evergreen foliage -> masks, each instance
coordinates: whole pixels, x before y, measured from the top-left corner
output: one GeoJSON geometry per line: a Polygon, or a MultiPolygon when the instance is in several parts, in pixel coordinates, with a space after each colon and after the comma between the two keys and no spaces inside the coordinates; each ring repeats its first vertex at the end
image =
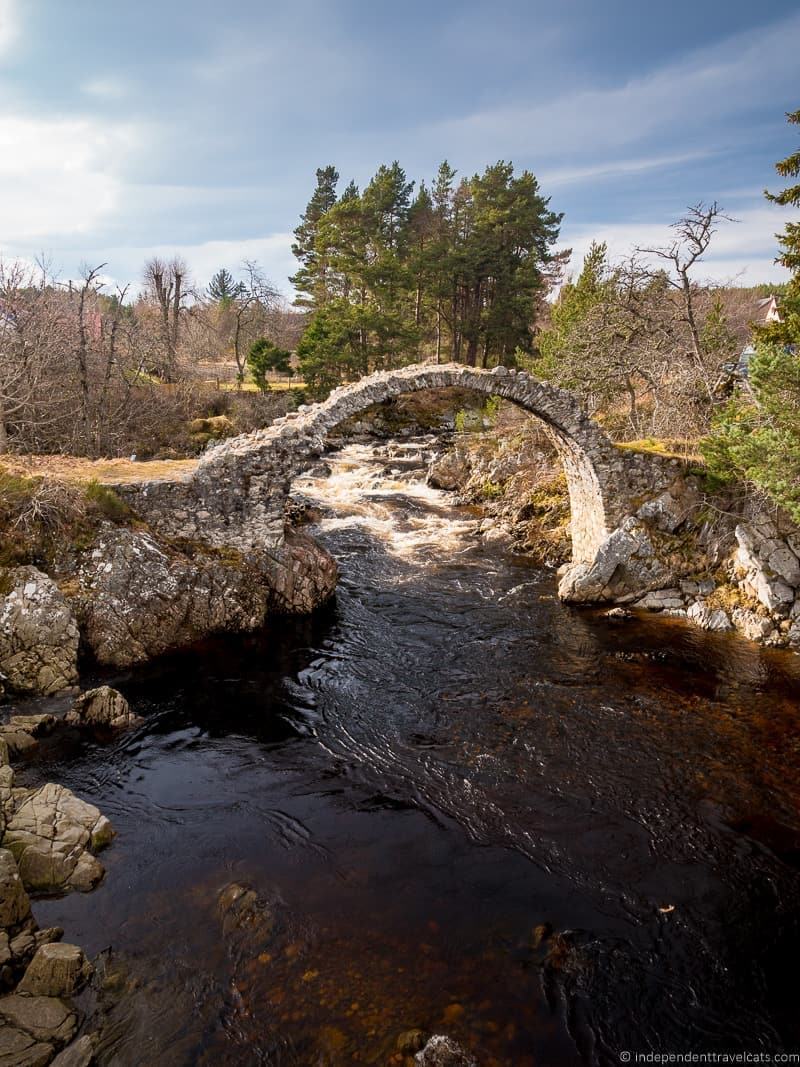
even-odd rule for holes
{"type": "Polygon", "coordinates": [[[552,309],[550,327],[540,332],[537,339],[538,357],[533,364],[534,371],[539,377],[559,379],[561,384],[568,385],[559,371],[581,345],[581,336],[591,311],[605,300],[614,284],[609,267],[606,242],[592,242],[577,280],[565,282],[552,309]]]}
{"type": "Polygon", "coordinates": [[[800,420],[796,417],[800,406],[800,359],[783,346],[765,343],[759,346],[749,366],[749,387],[743,387],[716,419],[713,431],[702,443],[702,451],[711,474],[723,481],[737,480],[747,483],[767,493],[796,520],[800,523],[800,420]]]}
{"type": "Polygon", "coordinates": [[[247,362],[254,382],[263,393],[269,389],[268,373],[274,372],[292,375],[293,371],[290,363],[291,353],[279,347],[273,342],[263,337],[255,340],[248,351],[247,362]]]}
{"type": "Polygon", "coordinates": [[[236,282],[230,272],[224,267],[215,273],[207,288],[207,294],[209,299],[220,303],[226,307],[231,305],[244,291],[244,285],[240,282],[236,282]]]}
{"type": "Polygon", "coordinates": [[[300,303],[313,311],[298,350],[304,377],[317,397],[339,382],[376,370],[432,356],[482,366],[513,360],[516,349],[532,350],[532,325],[551,284],[552,266],[561,260],[551,249],[558,237],[561,216],[551,212],[534,176],[526,171],[515,177],[512,164],[502,161],[455,185],[455,170],[443,162],[430,189],[423,181],[414,197],[414,184],[397,161],[381,166],[362,192],[351,181],[342,196],[335,200],[335,169],[317,171],[317,187],[296,232],[294,251],[302,265],[293,279],[300,303]]]}
{"type": "MultiPolygon", "coordinates": [[[[776,260],[789,270],[792,276],[780,300],[781,322],[771,323],[761,327],[757,331],[760,340],[770,343],[800,344],[800,222],[788,222],[783,233],[778,235],[781,252],[776,260]]],[[[775,194],[765,191],[767,199],[782,206],[800,207],[800,180],[775,194]]],[[[800,148],[774,165],[780,177],[800,179],[800,148]]],[[[787,114],[788,123],[800,126],[800,109],[787,114]]]]}

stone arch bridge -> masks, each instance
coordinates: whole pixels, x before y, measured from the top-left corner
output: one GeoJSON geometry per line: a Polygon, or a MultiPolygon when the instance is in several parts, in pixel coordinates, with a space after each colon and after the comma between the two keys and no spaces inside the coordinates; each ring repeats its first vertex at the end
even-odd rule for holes
{"type": "Polygon", "coordinates": [[[663,578],[662,569],[645,558],[654,554],[641,524],[653,521],[675,525],[675,486],[682,481],[679,463],[618,448],[583,410],[574,394],[534,379],[529,374],[499,367],[487,372],[458,365],[417,364],[375,374],[334,390],[325,401],[288,414],[265,429],[228,439],[203,455],[196,469],[178,480],[133,483],[116,487],[142,517],[163,534],[243,551],[280,552],[284,542],[284,509],[292,480],[324,452],[328,432],[348,418],[391,398],[425,389],[457,388],[512,401],[542,421],[563,463],[570,495],[573,563],[560,585],[560,595],[573,600],[620,599],[626,583],[655,588],[663,578]],[[625,577],[635,556],[637,578],[625,577]],[[642,579],[642,567],[656,570],[642,579]]]}

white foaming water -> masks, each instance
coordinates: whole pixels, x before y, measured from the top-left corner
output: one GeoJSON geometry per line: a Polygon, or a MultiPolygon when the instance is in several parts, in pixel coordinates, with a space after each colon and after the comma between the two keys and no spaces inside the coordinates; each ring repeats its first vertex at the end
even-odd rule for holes
{"type": "Polygon", "coordinates": [[[384,544],[389,554],[405,560],[423,563],[432,557],[440,558],[444,552],[451,557],[474,547],[478,532],[478,519],[455,509],[450,494],[430,487],[424,479],[429,453],[424,444],[416,442],[379,448],[368,444],[352,444],[325,458],[332,472],[328,477],[305,476],[295,481],[293,488],[326,513],[318,526],[323,533],[357,526],[365,529],[384,544]]]}

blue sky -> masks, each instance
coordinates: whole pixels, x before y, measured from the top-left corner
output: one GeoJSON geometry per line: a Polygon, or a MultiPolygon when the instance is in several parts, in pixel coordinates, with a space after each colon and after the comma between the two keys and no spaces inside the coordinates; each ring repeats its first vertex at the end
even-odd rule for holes
{"type": "Polygon", "coordinates": [[[785,112],[800,107],[800,11],[796,1],[674,0],[668,5],[622,0],[495,0],[495,4],[445,0],[391,4],[376,0],[208,3],[203,0],[137,0],[136,5],[90,0],[0,0],[0,253],[7,258],[45,254],[64,277],[75,276],[81,263],[107,262],[109,278],[137,282],[144,260],[154,253],[182,253],[200,285],[222,264],[234,270],[243,258],[257,258],[278,286],[288,291],[291,233],[313,187],[315,167],[334,162],[343,177],[364,184],[380,163],[398,159],[412,178],[430,177],[444,157],[463,175],[504,157],[535,172],[554,209],[565,212],[562,236],[577,262],[592,238],[607,239],[614,253],[665,240],[668,225],[689,204],[716,198],[738,222],[723,226],[702,272],[711,279],[749,283],[781,279],[774,235],[788,216],[762,198],[763,187],[779,188],[773,163],[796,148],[797,132],[785,122],[785,112]]]}

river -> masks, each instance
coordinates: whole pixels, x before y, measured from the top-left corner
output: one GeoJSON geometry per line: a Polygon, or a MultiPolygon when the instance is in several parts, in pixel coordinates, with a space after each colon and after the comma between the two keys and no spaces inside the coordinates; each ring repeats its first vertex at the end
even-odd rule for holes
{"type": "Polygon", "coordinates": [[[397,1036],[411,1028],[452,1035],[486,1065],[618,1064],[620,1051],[773,1051],[800,1047],[795,970],[800,937],[798,777],[800,670],[790,655],[767,652],[730,635],[707,635],[676,620],[651,617],[617,622],[557,602],[554,576],[479,540],[476,515],[424,484],[424,442],[377,446],[351,445],[330,457],[331,477],[306,478],[299,486],[324,512],[316,532],[339,560],[342,576],[335,603],[309,620],[275,620],[262,635],[210,641],[186,654],[113,678],[143,718],[142,725],[110,742],[72,741],[43,747],[41,758],[21,773],[21,783],[58,780],[100,807],[119,833],[104,857],[108,878],[94,893],[36,902],[35,917],[105,961],[106,983],[96,1009],[106,1021],[100,1064],[393,1064],[397,1036]],[[251,931],[223,931],[217,901],[221,888],[234,881],[252,885],[264,905],[251,931]]]}

